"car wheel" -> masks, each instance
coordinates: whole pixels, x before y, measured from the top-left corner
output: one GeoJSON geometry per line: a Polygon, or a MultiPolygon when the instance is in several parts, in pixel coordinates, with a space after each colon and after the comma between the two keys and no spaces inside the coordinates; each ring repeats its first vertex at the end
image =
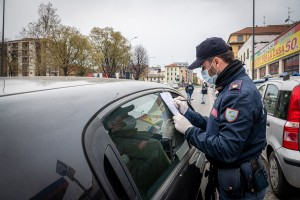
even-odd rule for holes
{"type": "Polygon", "coordinates": [[[289,185],[286,180],[280,166],[278,161],[275,155],[275,151],[270,154],[269,161],[269,168],[270,183],[273,191],[275,195],[279,198],[286,197],[289,185]]]}

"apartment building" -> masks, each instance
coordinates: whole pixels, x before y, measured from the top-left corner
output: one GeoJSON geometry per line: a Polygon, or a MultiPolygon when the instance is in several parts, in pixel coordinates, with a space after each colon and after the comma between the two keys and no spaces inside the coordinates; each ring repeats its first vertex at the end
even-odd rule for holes
{"type": "Polygon", "coordinates": [[[4,56],[5,63],[2,69],[3,70],[2,72],[4,76],[35,76],[36,74],[36,67],[40,61],[40,45],[39,40],[35,39],[26,38],[21,40],[16,40],[5,42],[5,49],[4,47],[5,54],[4,52],[5,58],[4,56]]]}
{"type": "Polygon", "coordinates": [[[192,82],[193,80],[193,71],[187,69],[188,65],[188,63],[186,62],[174,62],[174,63],[164,66],[165,70],[165,76],[164,80],[169,84],[177,83],[182,84],[186,83],[190,81],[192,82]]]}

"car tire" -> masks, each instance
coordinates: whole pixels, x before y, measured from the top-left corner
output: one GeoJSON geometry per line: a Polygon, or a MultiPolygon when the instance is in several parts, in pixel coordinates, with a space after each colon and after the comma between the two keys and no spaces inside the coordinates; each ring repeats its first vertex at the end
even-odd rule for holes
{"type": "Polygon", "coordinates": [[[274,194],[279,198],[287,197],[289,188],[289,185],[284,175],[277,159],[275,155],[275,154],[274,150],[270,155],[269,160],[269,166],[268,168],[270,183],[271,186],[274,194]]]}

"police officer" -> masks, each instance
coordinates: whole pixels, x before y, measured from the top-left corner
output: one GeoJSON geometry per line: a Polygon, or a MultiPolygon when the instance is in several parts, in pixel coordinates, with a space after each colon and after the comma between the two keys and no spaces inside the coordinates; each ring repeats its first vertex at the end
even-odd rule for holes
{"type": "Polygon", "coordinates": [[[194,90],[194,87],[190,81],[187,86],[186,85],[185,90],[187,94],[187,100],[189,100],[189,101],[193,99],[191,98],[194,90]]]}
{"type": "MultiPolygon", "coordinates": [[[[220,199],[264,199],[268,184],[267,179],[267,175],[260,156],[266,145],[266,111],[263,105],[260,95],[253,82],[245,72],[242,61],[234,60],[232,49],[222,38],[213,37],[207,39],[196,47],[196,55],[197,59],[189,66],[190,70],[199,67],[207,71],[210,77],[217,76],[215,84],[219,95],[215,101],[211,111],[209,117],[205,117],[198,113],[191,110],[185,101],[180,101],[182,97],[178,97],[174,99],[175,104],[178,108],[181,114],[177,115],[173,117],[176,129],[185,135],[186,139],[193,145],[203,152],[210,163],[210,175],[215,178],[209,178],[209,180],[217,180],[216,183],[209,183],[207,186],[217,187],[220,199]]],[[[206,191],[212,191],[210,187],[206,191]]]]}

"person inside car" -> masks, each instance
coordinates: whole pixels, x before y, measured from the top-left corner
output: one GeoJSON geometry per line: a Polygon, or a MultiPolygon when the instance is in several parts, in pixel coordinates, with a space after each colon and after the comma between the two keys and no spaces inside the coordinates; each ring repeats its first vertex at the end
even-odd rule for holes
{"type": "Polygon", "coordinates": [[[134,105],[131,105],[124,108],[120,107],[109,116],[107,122],[107,127],[120,154],[122,159],[127,166],[132,176],[140,191],[145,194],[147,190],[163,173],[167,169],[171,162],[163,148],[160,140],[150,137],[153,135],[145,131],[140,131],[136,128],[137,120],[131,115],[128,113],[134,109],[134,105]]]}

